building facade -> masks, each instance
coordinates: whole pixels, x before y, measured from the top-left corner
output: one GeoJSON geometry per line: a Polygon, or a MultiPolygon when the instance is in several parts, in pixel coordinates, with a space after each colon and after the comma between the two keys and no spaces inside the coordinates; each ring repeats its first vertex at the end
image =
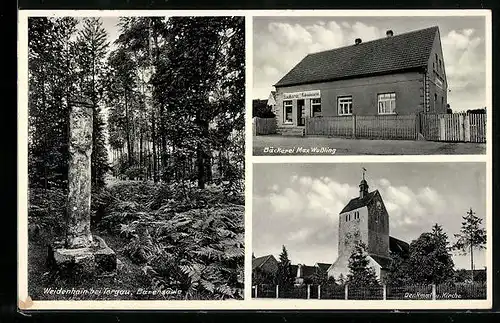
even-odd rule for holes
{"type": "Polygon", "coordinates": [[[378,190],[369,192],[369,186],[363,175],[363,178],[359,185],[359,196],[352,199],[348,203],[339,214],[339,224],[338,255],[337,260],[332,264],[328,270],[328,276],[337,279],[342,275],[345,279],[349,273],[348,261],[356,243],[360,242],[364,243],[367,248],[368,258],[371,266],[375,271],[378,278],[383,281],[391,261],[391,252],[397,252],[399,253],[408,252],[408,244],[396,238],[390,237],[389,230],[389,215],[383,201],[381,195],[378,190]]]}
{"type": "Polygon", "coordinates": [[[385,38],[363,43],[359,38],[354,45],[308,55],[274,85],[276,89],[275,96],[277,121],[278,127],[304,127],[306,118],[333,116],[342,116],[361,115],[366,116],[389,115],[405,115],[423,113],[446,113],[447,99],[447,82],[438,26],[394,36],[392,31],[388,31],[385,38]]]}

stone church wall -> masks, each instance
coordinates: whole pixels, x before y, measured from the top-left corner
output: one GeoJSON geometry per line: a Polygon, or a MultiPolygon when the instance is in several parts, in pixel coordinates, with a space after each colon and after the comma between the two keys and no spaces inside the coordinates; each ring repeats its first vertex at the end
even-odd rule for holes
{"type": "Polygon", "coordinates": [[[368,212],[370,215],[368,226],[369,233],[368,250],[371,254],[375,254],[380,256],[389,257],[389,220],[388,213],[381,197],[378,193],[367,207],[368,212]],[[380,207],[376,206],[379,201],[380,203],[380,207]]]}

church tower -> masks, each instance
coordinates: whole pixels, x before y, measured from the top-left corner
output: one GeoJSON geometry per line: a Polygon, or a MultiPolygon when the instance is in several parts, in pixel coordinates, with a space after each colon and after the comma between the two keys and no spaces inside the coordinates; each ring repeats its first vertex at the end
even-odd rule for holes
{"type": "Polygon", "coordinates": [[[378,190],[369,192],[369,186],[365,178],[366,169],[363,168],[362,179],[359,184],[359,196],[352,198],[339,214],[338,258],[328,270],[328,276],[332,276],[336,278],[341,274],[345,277],[349,272],[348,265],[348,260],[355,245],[358,241],[362,242],[366,245],[371,264],[380,277],[382,270],[387,268],[390,261],[389,248],[389,217],[381,196],[378,190]]]}

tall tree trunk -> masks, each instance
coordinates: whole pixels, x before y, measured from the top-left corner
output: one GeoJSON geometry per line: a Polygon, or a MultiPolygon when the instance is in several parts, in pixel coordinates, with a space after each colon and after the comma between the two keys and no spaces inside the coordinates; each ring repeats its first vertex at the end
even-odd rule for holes
{"type": "Polygon", "coordinates": [[[130,131],[130,125],[129,112],[128,103],[127,90],[125,90],[124,99],[125,97],[125,102],[126,122],[126,131],[127,133],[126,138],[127,144],[128,162],[128,167],[132,166],[132,149],[130,131]]]}
{"type": "Polygon", "coordinates": [[[471,242],[470,248],[471,258],[471,280],[473,284],[474,282],[474,268],[473,253],[473,249],[472,240],[471,242]]]}
{"type": "Polygon", "coordinates": [[[140,131],[140,135],[139,150],[140,151],[139,156],[139,165],[142,171],[143,163],[143,132],[141,127],[140,131]]]}
{"type": "Polygon", "coordinates": [[[152,151],[153,173],[153,181],[156,183],[158,180],[157,164],[156,157],[157,152],[156,151],[156,139],[155,141],[156,133],[156,123],[154,111],[153,109],[152,114],[152,147],[153,153],[152,151]]]}

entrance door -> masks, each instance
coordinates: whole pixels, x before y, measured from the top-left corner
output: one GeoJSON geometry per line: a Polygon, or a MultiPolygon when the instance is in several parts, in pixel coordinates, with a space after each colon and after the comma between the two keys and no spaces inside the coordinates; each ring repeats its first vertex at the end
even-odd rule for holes
{"type": "Polygon", "coordinates": [[[304,99],[301,99],[297,100],[297,125],[300,126],[304,126],[305,124],[305,101],[304,99]]]}

